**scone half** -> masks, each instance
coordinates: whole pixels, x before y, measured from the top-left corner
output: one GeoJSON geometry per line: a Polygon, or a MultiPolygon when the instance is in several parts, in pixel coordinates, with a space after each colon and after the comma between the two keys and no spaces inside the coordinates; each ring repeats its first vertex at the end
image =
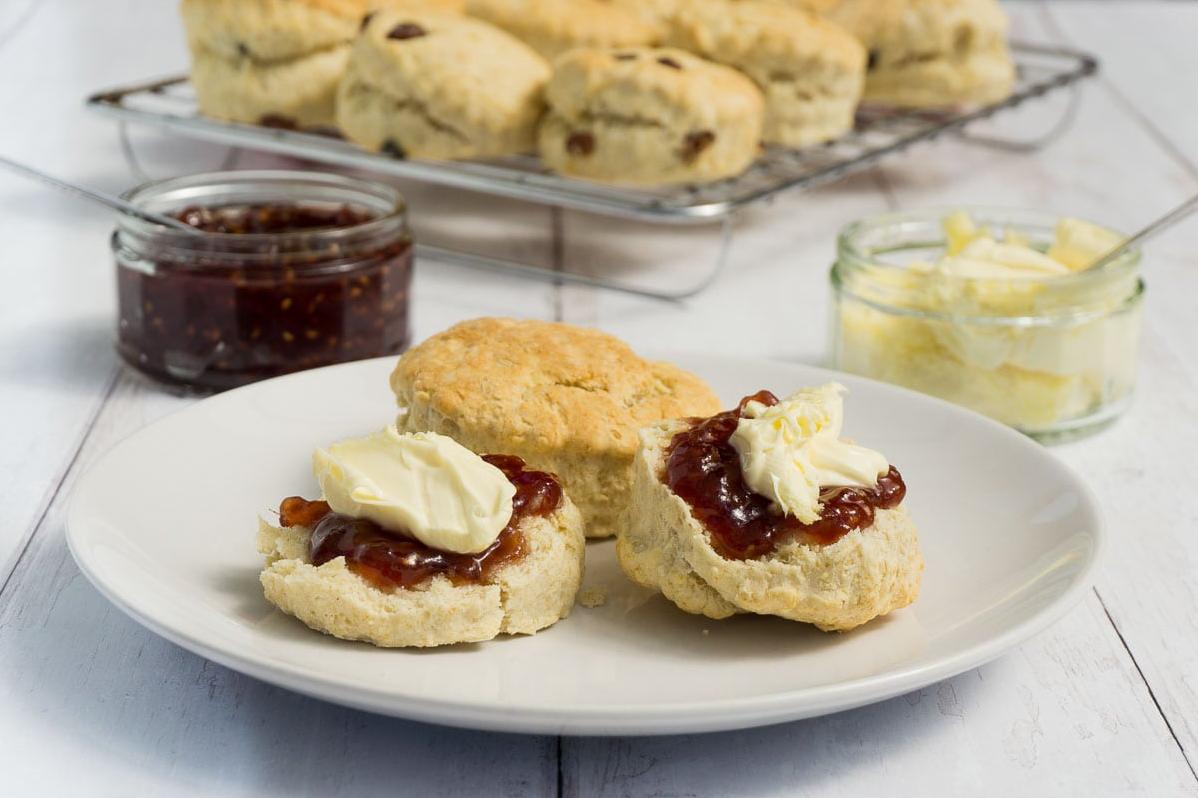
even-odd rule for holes
{"type": "Polygon", "coordinates": [[[517,528],[527,550],[521,557],[495,569],[489,579],[477,584],[456,584],[446,575],[436,575],[412,587],[383,590],[351,568],[343,556],[315,566],[308,555],[312,529],[304,526],[282,527],[260,519],[257,549],[267,557],[260,579],[267,601],[314,629],[345,640],[365,641],[381,647],[426,647],[491,640],[500,634],[532,634],[569,615],[581,580],[585,544],[579,512],[564,494],[558,508],[547,516],[525,516],[517,528]]]}
{"type": "Polygon", "coordinates": [[[851,629],[912,603],[918,594],[923,565],[916,528],[903,507],[877,511],[873,525],[852,531],[828,546],[789,541],[763,557],[741,560],[725,558],[713,548],[709,534],[695,517],[691,507],[663,482],[667,450],[675,434],[689,428],[688,421],[667,421],[642,430],[634,464],[631,501],[616,546],[621,567],[634,582],[659,591],[684,611],[718,619],[741,613],[767,614],[813,624],[824,631],[851,629]]]}

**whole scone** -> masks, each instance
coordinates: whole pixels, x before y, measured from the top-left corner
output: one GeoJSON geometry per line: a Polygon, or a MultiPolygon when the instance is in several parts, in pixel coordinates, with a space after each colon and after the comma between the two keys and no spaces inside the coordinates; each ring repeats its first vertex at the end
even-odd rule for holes
{"type": "Polygon", "coordinates": [[[496,570],[487,583],[456,585],[440,574],[415,587],[384,592],[349,569],[343,556],[314,567],[307,558],[311,530],[301,526],[277,527],[261,519],[257,546],[268,562],[259,577],[267,600],[312,628],[343,639],[366,641],[381,647],[424,647],[490,640],[500,634],[531,634],[569,615],[581,581],[585,544],[579,512],[565,495],[560,506],[552,515],[525,517],[518,526],[529,548],[523,557],[496,570]]]}
{"type": "Polygon", "coordinates": [[[349,45],[368,7],[367,0],[182,0],[181,11],[192,56],[192,81],[201,113],[214,117],[253,124],[263,123],[300,127],[327,126],[333,124],[335,92],[347,66],[349,45]]]}
{"type": "Polygon", "coordinates": [[[862,94],[866,63],[866,51],[849,32],[817,15],[768,0],[687,0],[666,17],[667,43],[739,70],[756,82],[765,97],[764,142],[792,147],[802,147],[831,140],[852,129],[855,111],[862,94]]]}
{"type": "Polygon", "coordinates": [[[999,101],[1011,93],[1016,75],[1006,42],[1008,20],[997,0],[841,0],[826,11],[828,17],[854,34],[867,49],[869,58],[864,96],[866,100],[908,107],[939,107],[963,104],[983,104],[999,101]]]}
{"type": "Polygon", "coordinates": [[[719,409],[718,399],[701,379],[671,364],[642,360],[621,340],[601,332],[556,323],[487,318],[464,322],[428,339],[402,356],[390,380],[401,410],[396,426],[403,432],[431,431],[449,435],[476,452],[504,451],[521,457],[532,467],[556,473],[582,514],[588,538],[613,536],[623,507],[628,503],[638,428],[663,419],[709,414],[719,409]]]}
{"type": "Polygon", "coordinates": [[[662,422],[642,430],[633,470],[631,497],[616,547],[621,567],[634,582],[657,590],[685,611],[718,619],[741,613],[769,614],[812,624],[825,631],[851,629],[913,602],[918,594],[923,565],[916,528],[902,507],[878,510],[873,525],[851,532],[830,545],[810,545],[792,541],[759,558],[743,560],[725,559],[711,545],[708,533],[695,518],[690,506],[662,481],[666,451],[675,434],[687,428],[687,421],[662,422]]]}
{"type": "Polygon", "coordinates": [[[559,173],[593,180],[631,185],[673,184],[710,181],[738,175],[752,163],[759,150],[763,120],[763,97],[753,82],[738,72],[674,48],[575,49],[556,60],[546,94],[549,110],[540,128],[539,149],[544,162],[559,173]]]}
{"type": "Polygon", "coordinates": [[[655,44],[658,32],[654,25],[637,14],[606,0],[467,0],[468,13],[502,28],[523,41],[549,59],[575,47],[612,47],[655,44]]]}
{"type": "Polygon", "coordinates": [[[441,11],[379,11],[367,19],[354,45],[350,65],[337,96],[337,122],[347,138],[367,148],[423,158],[446,159],[493,156],[529,151],[534,147],[536,126],[543,112],[543,89],[551,71],[546,61],[521,42],[485,22],[441,11]]]}

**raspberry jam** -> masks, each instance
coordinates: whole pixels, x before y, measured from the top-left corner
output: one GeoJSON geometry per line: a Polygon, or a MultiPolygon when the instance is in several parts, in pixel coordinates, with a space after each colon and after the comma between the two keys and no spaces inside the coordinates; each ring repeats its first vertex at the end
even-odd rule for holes
{"type": "Polygon", "coordinates": [[[689,505],[694,516],[708,532],[712,547],[726,559],[750,559],[767,555],[788,539],[816,545],[832,544],[850,532],[873,524],[876,509],[892,509],[904,499],[906,488],[901,476],[893,466],[872,488],[845,486],[821,488],[820,497],[823,509],[820,520],[807,525],[792,517],[780,514],[769,499],[752,491],[744,481],[738,454],[730,442],[744,406],[752,400],[771,406],[779,400],[766,390],[742,400],[736,409],[694,421],[691,427],[676,434],[667,449],[663,482],[689,505]]]}
{"type": "Polygon", "coordinates": [[[332,175],[281,172],[237,172],[180,178],[139,189],[130,197],[137,203],[173,217],[206,234],[190,235],[123,218],[113,241],[117,264],[118,351],[129,364],[165,382],[218,390],[289,372],[400,352],[409,343],[409,296],[413,250],[400,195],[389,187],[332,175]]]}
{"type": "Polygon", "coordinates": [[[526,517],[549,515],[560,506],[562,495],[561,485],[552,474],[527,469],[520,457],[489,455],[482,458],[501,470],[516,488],[511,519],[491,546],[478,554],[460,554],[434,549],[398,531],[385,529],[374,522],[333,513],[327,503],[294,497],[284,499],[279,510],[283,527],[302,526],[312,529],[309,545],[310,562],[317,566],[343,556],[350,569],[379,589],[386,591],[413,587],[439,574],[447,576],[455,585],[488,583],[496,569],[518,560],[528,552],[525,538],[517,528],[526,517]]]}

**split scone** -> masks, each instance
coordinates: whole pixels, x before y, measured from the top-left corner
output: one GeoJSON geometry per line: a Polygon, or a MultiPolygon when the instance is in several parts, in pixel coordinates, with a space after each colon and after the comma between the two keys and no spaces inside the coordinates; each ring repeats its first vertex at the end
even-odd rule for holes
{"type": "Polygon", "coordinates": [[[720,402],[701,379],[671,364],[643,360],[618,338],[599,332],[557,323],[485,318],[461,323],[425,341],[402,356],[390,380],[401,410],[397,425],[402,432],[431,431],[449,435],[476,452],[502,451],[521,457],[532,467],[556,473],[583,516],[588,538],[613,536],[620,513],[628,502],[638,428],[665,419],[716,412],[720,402]]]}
{"type": "Polygon", "coordinates": [[[683,610],[717,619],[740,613],[767,614],[813,624],[823,630],[849,630],[911,603],[917,598],[923,566],[916,529],[901,504],[906,491],[901,475],[882,455],[840,439],[843,410],[839,384],[799,392],[780,402],[766,390],[743,400],[738,408],[709,418],[667,421],[644,429],[635,461],[632,494],[616,547],[621,566],[633,581],[659,591],[683,610]]]}
{"type": "Polygon", "coordinates": [[[328,126],[333,124],[335,95],[349,58],[349,46],[368,7],[368,0],[182,0],[181,10],[192,58],[192,80],[201,112],[212,117],[247,123],[294,127],[328,126]]]}
{"type": "Polygon", "coordinates": [[[550,108],[540,127],[539,150],[543,161],[556,172],[592,180],[631,185],[659,185],[711,181],[740,174],[752,163],[759,150],[763,119],[763,98],[753,82],[737,71],[673,48],[619,48],[615,49],[576,49],[558,58],[545,95],[550,108]]]}
{"type": "Polygon", "coordinates": [[[756,83],[765,97],[764,142],[791,147],[802,147],[831,140],[852,129],[865,78],[866,50],[847,30],[810,12],[766,0],[687,0],[666,17],[667,43],[741,71],[756,83]]]}
{"type": "Polygon", "coordinates": [[[485,22],[446,12],[411,10],[383,10],[368,16],[355,43],[348,69],[337,95],[337,122],[347,138],[371,150],[384,150],[400,156],[443,159],[497,156],[533,150],[536,128],[544,108],[542,94],[551,69],[545,60],[518,40],[485,22]]]}
{"type": "Polygon", "coordinates": [[[579,47],[615,47],[655,44],[658,33],[657,28],[636,13],[605,0],[467,0],[467,12],[507,31],[523,41],[547,58],[552,59],[564,52],[579,47]]]}
{"type": "Polygon", "coordinates": [[[519,458],[505,455],[478,456],[447,437],[433,434],[402,435],[392,427],[370,437],[342,441],[316,453],[313,466],[325,498],[315,502],[292,496],[281,503],[279,527],[260,519],[258,548],[267,558],[260,579],[267,600],[314,629],[343,639],[366,641],[382,647],[423,647],[489,640],[502,633],[530,635],[568,615],[581,581],[585,545],[581,517],[553,475],[528,469],[519,458]]]}
{"type": "Polygon", "coordinates": [[[853,33],[863,43],[869,55],[864,98],[870,101],[906,107],[937,107],[993,103],[1007,97],[1013,89],[1015,72],[1006,41],[1008,21],[997,0],[841,0],[827,11],[827,16],[853,33]]]}

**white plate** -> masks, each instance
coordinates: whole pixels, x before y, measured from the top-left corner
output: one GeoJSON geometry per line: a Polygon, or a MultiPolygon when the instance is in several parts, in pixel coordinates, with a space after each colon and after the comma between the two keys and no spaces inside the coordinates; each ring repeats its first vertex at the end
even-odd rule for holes
{"type": "Polygon", "coordinates": [[[889,455],[909,485],[908,506],[919,527],[927,564],[921,597],[915,605],[848,634],[830,634],[775,618],[739,617],[719,622],[689,615],[621,577],[610,542],[589,544],[586,583],[606,590],[609,599],[600,609],[577,607],[569,618],[538,635],[430,650],[384,650],[322,636],[267,605],[259,589],[254,517],[287,495],[316,493],[308,462],[314,446],[376,429],[393,419],[394,404],[386,381],[393,359],[363,362],[292,375],[213,397],[146,428],[115,447],[78,484],[68,517],[68,540],[78,564],[103,594],[138,621],[171,641],[233,669],[303,693],[367,710],[438,723],[517,732],[584,734],[682,733],[749,727],[835,712],[911,691],[987,661],[1045,627],[1077,600],[1088,583],[1101,547],[1101,525],[1089,490],[1045,449],[998,424],[940,401],[882,384],[795,364],[681,356],[674,360],[707,378],[728,404],[765,386],[779,393],[836,378],[849,386],[846,432],[889,455]]]}

